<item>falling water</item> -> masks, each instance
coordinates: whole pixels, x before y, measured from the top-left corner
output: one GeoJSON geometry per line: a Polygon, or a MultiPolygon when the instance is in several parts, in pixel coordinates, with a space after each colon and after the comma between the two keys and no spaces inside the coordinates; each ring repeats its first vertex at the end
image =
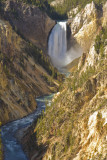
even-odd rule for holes
{"type": "Polygon", "coordinates": [[[66,22],[57,22],[57,23],[53,29],[50,35],[48,45],[48,53],[51,58],[51,59],[53,63],[56,67],[60,67],[65,65],[65,61],[67,49],[67,45],[66,30],[66,22]]]}
{"type": "Polygon", "coordinates": [[[48,53],[54,66],[58,68],[60,72],[66,65],[67,65],[73,61],[75,59],[81,56],[83,51],[82,50],[79,44],[77,43],[76,43],[72,45],[71,43],[71,47],[67,52],[67,35],[66,37],[67,29],[67,22],[57,22],[57,23],[53,29],[50,35],[48,45],[48,53]]]}

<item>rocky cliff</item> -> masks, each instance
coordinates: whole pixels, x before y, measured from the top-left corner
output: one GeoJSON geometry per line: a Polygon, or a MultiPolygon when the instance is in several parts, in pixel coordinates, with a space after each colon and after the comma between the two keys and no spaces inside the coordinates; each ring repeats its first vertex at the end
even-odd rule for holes
{"type": "Polygon", "coordinates": [[[57,93],[52,101],[51,107],[47,107],[46,111],[38,121],[27,131],[30,131],[30,137],[28,132],[26,133],[26,137],[28,137],[27,142],[23,143],[25,151],[26,149],[26,143],[28,147],[33,146],[32,149],[33,155],[28,152],[30,159],[35,160],[40,160],[38,159],[47,160],[89,160],[87,159],[94,160],[103,160],[107,159],[107,146],[106,142],[107,126],[107,81],[106,82],[107,76],[107,32],[106,9],[107,3],[103,4],[102,11],[98,11],[94,3],[92,3],[87,5],[83,10],[74,17],[71,24],[71,28],[72,34],[76,40],[83,48],[84,52],[79,61],[78,68],[73,72],[69,76],[62,85],[60,92],[57,93]],[[100,23],[96,22],[100,19],[100,23]]]}
{"type": "Polygon", "coordinates": [[[55,78],[57,78],[57,70],[53,68],[53,67],[46,56],[44,56],[43,52],[37,47],[34,44],[42,48],[40,44],[42,44],[44,49],[45,47],[46,49],[47,37],[51,28],[55,23],[49,19],[46,14],[44,14],[36,7],[32,6],[28,6],[22,3],[19,3],[15,1],[6,1],[4,5],[4,11],[0,12],[0,120],[3,124],[10,121],[23,117],[30,113],[36,109],[36,105],[35,98],[40,95],[48,94],[55,91],[54,89],[57,88],[58,83],[56,83],[52,76],[55,72],[55,78]],[[18,13],[18,17],[16,16],[18,13]],[[21,37],[25,37],[24,39],[21,37]],[[7,19],[8,21],[4,20],[7,19]]]}
{"type": "Polygon", "coordinates": [[[55,22],[50,19],[45,12],[42,11],[37,7],[33,5],[26,4],[23,2],[15,0],[7,0],[6,2],[5,0],[3,4],[2,2],[2,13],[5,19],[8,20],[15,30],[16,31],[26,39],[34,44],[40,48],[42,48],[46,53],[48,37],[49,33],[55,24],[55,22]]]}
{"type": "Polygon", "coordinates": [[[78,13],[79,8],[77,7],[74,11],[74,9],[69,12],[68,14],[71,19],[69,23],[70,23],[71,31],[72,35],[71,40],[74,38],[78,44],[82,47],[83,51],[85,52],[89,51],[90,47],[93,42],[95,38],[102,26],[102,21],[103,13],[102,8],[97,8],[94,2],[91,3],[86,5],[85,8],[81,9],[80,13],[79,11],[78,13]]]}

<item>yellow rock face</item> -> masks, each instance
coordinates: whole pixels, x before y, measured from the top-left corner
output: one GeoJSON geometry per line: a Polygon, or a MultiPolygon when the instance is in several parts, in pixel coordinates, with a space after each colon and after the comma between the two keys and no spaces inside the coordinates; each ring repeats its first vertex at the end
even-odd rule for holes
{"type": "Polygon", "coordinates": [[[92,3],[85,5],[87,6],[73,18],[72,17],[71,25],[71,29],[72,35],[71,39],[73,37],[82,48],[84,52],[90,51],[89,50],[91,45],[92,45],[95,38],[97,34],[98,34],[102,27],[107,26],[107,1],[103,6],[103,13],[99,13],[100,11],[96,7],[94,3],[92,1],[92,3]],[[102,16],[100,16],[100,14],[104,15],[102,16]]]}
{"type": "Polygon", "coordinates": [[[103,15],[102,22],[102,26],[107,26],[107,1],[103,7],[103,15]]]}
{"type": "Polygon", "coordinates": [[[88,51],[88,50],[90,47],[96,35],[98,27],[97,26],[97,20],[96,19],[92,19],[94,20],[92,21],[88,24],[83,26],[79,31],[74,37],[76,38],[77,42],[78,43],[79,43],[81,47],[82,47],[84,51],[88,51]]]}
{"type": "MultiPolygon", "coordinates": [[[[31,43],[29,44],[26,40],[22,39],[20,35],[17,34],[10,24],[6,21],[2,19],[1,21],[0,19],[0,121],[4,124],[8,122],[16,119],[21,118],[26,115],[33,112],[36,109],[37,105],[35,99],[37,96],[51,93],[54,89],[53,84],[52,87],[53,87],[51,90],[51,85],[49,85],[50,80],[51,78],[43,67],[39,64],[35,62],[35,58],[29,53],[32,52],[31,43]],[[45,75],[49,80],[49,82],[44,79],[43,75],[45,75]]],[[[51,84],[55,83],[51,80],[51,84]]],[[[38,49],[38,54],[40,54],[39,50],[38,49]]]]}
{"type": "Polygon", "coordinates": [[[0,90],[3,89],[5,89],[7,85],[7,79],[5,73],[3,71],[2,63],[0,63],[0,90]]]}
{"type": "Polygon", "coordinates": [[[14,50],[14,48],[17,49],[21,48],[19,46],[21,42],[21,40],[20,36],[17,35],[13,30],[9,23],[5,21],[1,20],[0,21],[0,49],[1,53],[2,51],[6,53],[7,49],[8,48],[14,50]],[[5,49],[4,47],[5,45],[5,49]]]}

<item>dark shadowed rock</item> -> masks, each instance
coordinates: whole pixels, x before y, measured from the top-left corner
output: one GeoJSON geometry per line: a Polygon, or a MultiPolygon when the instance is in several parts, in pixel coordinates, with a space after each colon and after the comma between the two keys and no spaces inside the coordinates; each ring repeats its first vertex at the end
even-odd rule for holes
{"type": "Polygon", "coordinates": [[[52,28],[55,24],[55,22],[48,17],[46,13],[41,11],[38,7],[32,5],[28,5],[23,3],[16,0],[9,0],[5,2],[4,9],[4,13],[5,19],[9,20],[11,24],[17,32],[21,34],[23,37],[32,42],[37,46],[42,49],[45,50],[47,49],[47,41],[49,33],[52,28]]]}

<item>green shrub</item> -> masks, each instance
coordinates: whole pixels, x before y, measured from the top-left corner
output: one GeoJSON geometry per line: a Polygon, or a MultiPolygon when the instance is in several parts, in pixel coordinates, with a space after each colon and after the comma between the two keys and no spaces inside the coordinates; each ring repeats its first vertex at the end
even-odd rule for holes
{"type": "Polygon", "coordinates": [[[96,36],[95,43],[95,49],[98,55],[99,53],[103,59],[104,55],[104,48],[107,44],[107,28],[102,28],[99,34],[99,35],[96,36]]]}

